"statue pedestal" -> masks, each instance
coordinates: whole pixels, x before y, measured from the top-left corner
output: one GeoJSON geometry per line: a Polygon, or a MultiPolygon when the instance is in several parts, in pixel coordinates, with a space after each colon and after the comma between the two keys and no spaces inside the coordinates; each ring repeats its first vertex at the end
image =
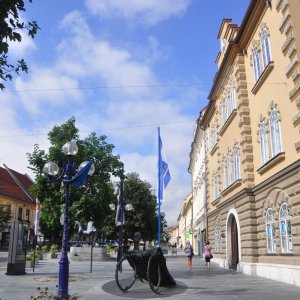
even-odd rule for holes
{"type": "MultiPolygon", "coordinates": [[[[72,247],[70,248],[70,252],[69,259],[75,261],[91,260],[91,247],[86,247],[82,246],[84,247],[72,247]]],[[[93,247],[93,260],[99,260],[110,257],[107,254],[106,247],[93,247]]]]}

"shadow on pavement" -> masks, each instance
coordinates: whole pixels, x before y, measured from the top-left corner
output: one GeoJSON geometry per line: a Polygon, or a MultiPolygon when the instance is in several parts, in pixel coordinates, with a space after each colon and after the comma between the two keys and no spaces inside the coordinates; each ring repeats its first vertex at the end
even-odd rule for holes
{"type": "Polygon", "coordinates": [[[139,299],[158,298],[172,297],[173,296],[184,293],[189,287],[184,283],[176,280],[177,285],[171,288],[163,287],[159,288],[160,293],[158,294],[153,293],[148,284],[148,282],[143,282],[136,281],[130,290],[124,293],[119,289],[115,281],[115,279],[103,285],[102,288],[105,292],[116,296],[128,298],[128,297],[133,298],[139,299]]]}

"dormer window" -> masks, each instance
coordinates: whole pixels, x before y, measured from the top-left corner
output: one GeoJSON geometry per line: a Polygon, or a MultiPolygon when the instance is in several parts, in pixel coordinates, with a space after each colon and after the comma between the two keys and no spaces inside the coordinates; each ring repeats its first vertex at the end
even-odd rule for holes
{"type": "Polygon", "coordinates": [[[220,48],[222,53],[226,52],[225,51],[225,45],[226,43],[225,38],[221,38],[220,41],[220,48]]]}

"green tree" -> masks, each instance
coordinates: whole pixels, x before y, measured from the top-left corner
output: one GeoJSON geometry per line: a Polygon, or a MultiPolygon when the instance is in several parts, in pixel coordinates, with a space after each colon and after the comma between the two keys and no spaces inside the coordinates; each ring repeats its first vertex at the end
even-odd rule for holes
{"type": "Polygon", "coordinates": [[[77,155],[72,158],[75,166],[79,166],[81,162],[94,158],[95,172],[89,179],[88,185],[83,188],[77,188],[71,185],[70,187],[69,222],[69,237],[74,233],[74,221],[77,220],[85,224],[92,219],[98,232],[102,231],[111,216],[109,204],[115,201],[114,188],[111,182],[111,176],[121,176],[123,167],[118,155],[113,154],[114,146],[106,142],[106,136],[97,136],[94,132],[84,139],[80,139],[78,130],[75,125],[75,118],[73,117],[60,126],[56,126],[49,132],[48,136],[50,143],[48,154],[37,145],[34,146],[33,154],[28,154],[30,167],[35,174],[35,183],[33,186],[32,191],[39,199],[41,203],[41,220],[40,224],[41,230],[46,237],[57,243],[61,242],[62,229],[59,220],[64,207],[65,199],[65,194],[61,190],[61,180],[51,185],[47,184],[46,176],[42,172],[44,164],[48,161],[55,161],[60,167],[67,160],[61,149],[64,144],[71,140],[75,140],[79,149],[77,155]]]}
{"type": "Polygon", "coordinates": [[[10,210],[8,210],[6,206],[2,203],[0,203],[0,232],[5,230],[7,228],[8,224],[8,223],[11,219],[11,215],[10,210]]]}
{"type": "MultiPolygon", "coordinates": [[[[27,74],[28,67],[24,59],[19,59],[16,63],[12,64],[8,58],[9,46],[9,42],[21,42],[22,38],[20,32],[25,30],[33,39],[36,34],[39,28],[36,21],[31,21],[26,23],[22,21],[20,17],[20,13],[25,11],[25,0],[1,0],[0,3],[0,88],[2,91],[5,87],[3,83],[5,81],[13,79],[13,73],[19,74],[20,71],[25,71],[27,74]]],[[[32,0],[28,1],[32,3],[32,0]]]]}
{"type": "MultiPolygon", "coordinates": [[[[151,241],[157,238],[157,224],[158,220],[157,215],[157,200],[156,196],[153,191],[151,184],[146,181],[142,181],[137,173],[130,173],[126,175],[124,183],[124,189],[125,203],[131,203],[133,207],[133,211],[126,214],[126,219],[124,227],[124,236],[125,240],[129,238],[133,239],[134,235],[134,232],[141,232],[141,238],[146,241],[151,241]]],[[[164,225],[166,223],[163,216],[161,220],[164,225]]],[[[166,227],[163,225],[162,229],[166,227]]]]}

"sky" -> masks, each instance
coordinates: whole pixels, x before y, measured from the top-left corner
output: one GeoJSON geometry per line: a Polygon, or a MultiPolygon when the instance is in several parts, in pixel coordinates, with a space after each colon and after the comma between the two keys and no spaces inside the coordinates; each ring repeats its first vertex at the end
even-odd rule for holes
{"type": "Polygon", "coordinates": [[[74,115],[81,139],[94,131],[98,135],[106,135],[108,142],[115,145],[114,154],[119,154],[125,166],[125,173],[138,172],[141,179],[152,183],[153,190],[157,188],[157,129],[160,125],[161,136],[171,175],[171,180],[165,191],[165,198],[160,209],[165,213],[168,226],[176,225],[183,199],[191,192],[192,186],[191,176],[188,172],[189,158],[196,120],[201,109],[209,103],[207,99],[217,68],[215,62],[219,49],[218,33],[223,18],[231,18],[234,24],[240,25],[250,1],[246,0],[125,0],[33,0],[32,4],[26,1],[26,12],[22,14],[22,20],[27,21],[36,20],[41,28],[34,40],[23,34],[21,43],[10,43],[9,57],[13,63],[17,59],[24,58],[29,66],[29,72],[14,78],[13,82],[7,83],[5,91],[0,92],[0,165],[4,164],[21,173],[26,173],[35,178],[28,168],[28,161],[26,153],[32,153],[35,143],[46,151],[49,147],[47,135],[54,125],[61,125],[74,115]]]}

